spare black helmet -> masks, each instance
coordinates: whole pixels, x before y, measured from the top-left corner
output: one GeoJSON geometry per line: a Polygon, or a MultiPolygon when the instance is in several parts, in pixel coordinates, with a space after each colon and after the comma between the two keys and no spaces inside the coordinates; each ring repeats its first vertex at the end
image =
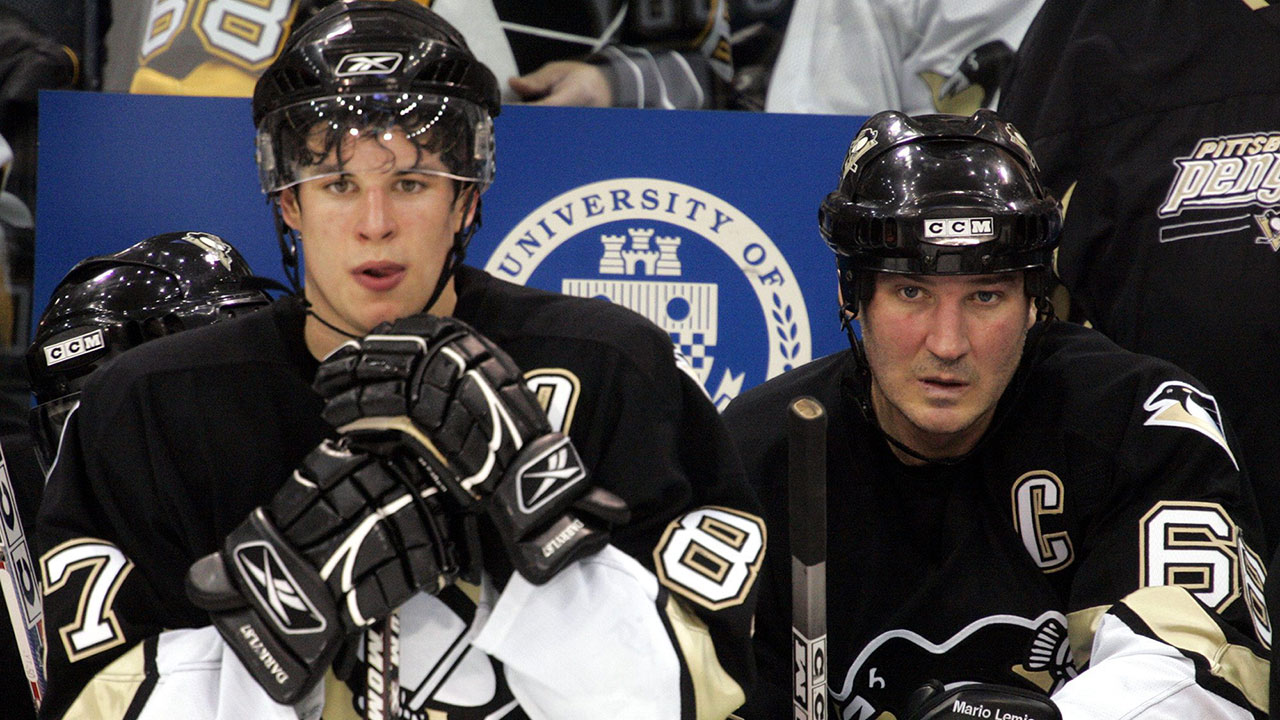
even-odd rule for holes
{"type": "Polygon", "coordinates": [[[47,468],[56,450],[66,416],[74,406],[89,375],[108,360],[151,339],[216,322],[266,306],[272,300],[262,288],[270,282],[254,277],[247,262],[235,248],[216,235],[200,232],[173,232],[157,235],[116,253],[86,258],[75,265],[56,286],[39,321],[26,360],[36,404],[29,416],[40,454],[47,468]]]}
{"type": "Polygon", "coordinates": [[[846,153],[838,188],[826,197],[819,211],[820,232],[837,257],[845,310],[856,315],[865,274],[871,272],[919,275],[978,275],[1027,270],[1027,292],[1035,298],[1047,295],[1052,277],[1053,253],[1061,233],[1062,206],[1040,184],[1036,162],[1018,130],[985,108],[968,117],[948,115],[908,116],[892,110],[875,114],[863,124],[846,153]]]}

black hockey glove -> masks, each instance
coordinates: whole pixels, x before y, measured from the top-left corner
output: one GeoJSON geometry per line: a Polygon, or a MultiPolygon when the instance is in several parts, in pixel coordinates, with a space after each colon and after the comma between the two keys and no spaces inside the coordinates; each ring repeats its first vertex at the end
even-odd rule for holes
{"type": "Polygon", "coordinates": [[[497,529],[514,569],[535,585],[544,583],[575,558],[595,552],[608,543],[608,528],[627,521],[628,509],[619,497],[589,484],[586,470],[569,438],[551,430],[544,412],[508,354],[460,320],[421,314],[379,326],[362,340],[349,342],[321,363],[315,388],[328,399],[324,417],[348,436],[387,439],[393,437],[431,467],[463,512],[486,512],[497,529]]]}
{"type": "Polygon", "coordinates": [[[981,683],[958,685],[948,690],[939,682],[935,680],[914,691],[909,697],[905,720],[968,720],[972,718],[1005,718],[1023,720],[1063,720],[1060,711],[1049,697],[1041,693],[1009,686],[981,683]]]}
{"type": "Polygon", "coordinates": [[[218,630],[256,680],[275,701],[293,705],[324,676],[345,638],[395,609],[420,589],[435,593],[456,579],[459,563],[440,503],[442,493],[416,456],[395,447],[364,445],[352,438],[325,441],[310,453],[268,505],[258,508],[226,538],[223,550],[194,562],[187,575],[187,592],[193,603],[209,611],[218,630]]]}

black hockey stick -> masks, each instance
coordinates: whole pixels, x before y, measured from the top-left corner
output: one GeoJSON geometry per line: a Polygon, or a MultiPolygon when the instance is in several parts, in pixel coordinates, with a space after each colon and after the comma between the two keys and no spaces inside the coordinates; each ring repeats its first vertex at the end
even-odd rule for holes
{"type": "Polygon", "coordinates": [[[823,404],[811,397],[803,396],[792,400],[788,410],[789,510],[790,545],[792,556],[793,703],[795,720],[825,720],[827,715],[826,612],[826,440],[827,418],[823,404]]]}

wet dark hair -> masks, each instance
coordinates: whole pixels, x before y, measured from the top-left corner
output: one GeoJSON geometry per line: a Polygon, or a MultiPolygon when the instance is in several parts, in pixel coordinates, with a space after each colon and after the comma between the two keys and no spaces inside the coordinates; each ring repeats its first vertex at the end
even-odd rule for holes
{"type": "MultiPolygon", "coordinates": [[[[427,156],[438,156],[446,169],[453,174],[467,175],[470,171],[469,162],[474,144],[474,129],[463,115],[451,113],[426,113],[398,115],[390,111],[370,112],[369,105],[363,105],[365,112],[358,116],[353,112],[329,121],[315,122],[314,112],[305,107],[295,114],[288,113],[277,139],[284,166],[308,167],[317,165],[332,157],[336,159],[340,170],[349,159],[353,128],[362,132],[358,137],[365,138],[369,129],[379,131],[397,129],[403,132],[416,149],[415,167],[427,156]]],[[[463,181],[453,180],[455,196],[463,187],[463,181]]]]}

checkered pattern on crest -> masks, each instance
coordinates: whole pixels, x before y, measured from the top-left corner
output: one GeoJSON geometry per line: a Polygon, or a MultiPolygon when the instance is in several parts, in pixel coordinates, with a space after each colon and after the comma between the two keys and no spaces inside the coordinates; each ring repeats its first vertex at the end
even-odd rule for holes
{"type": "Polygon", "coordinates": [[[706,333],[689,331],[676,331],[670,333],[673,342],[695,371],[704,378],[709,374],[714,358],[707,353],[706,333]]]}

